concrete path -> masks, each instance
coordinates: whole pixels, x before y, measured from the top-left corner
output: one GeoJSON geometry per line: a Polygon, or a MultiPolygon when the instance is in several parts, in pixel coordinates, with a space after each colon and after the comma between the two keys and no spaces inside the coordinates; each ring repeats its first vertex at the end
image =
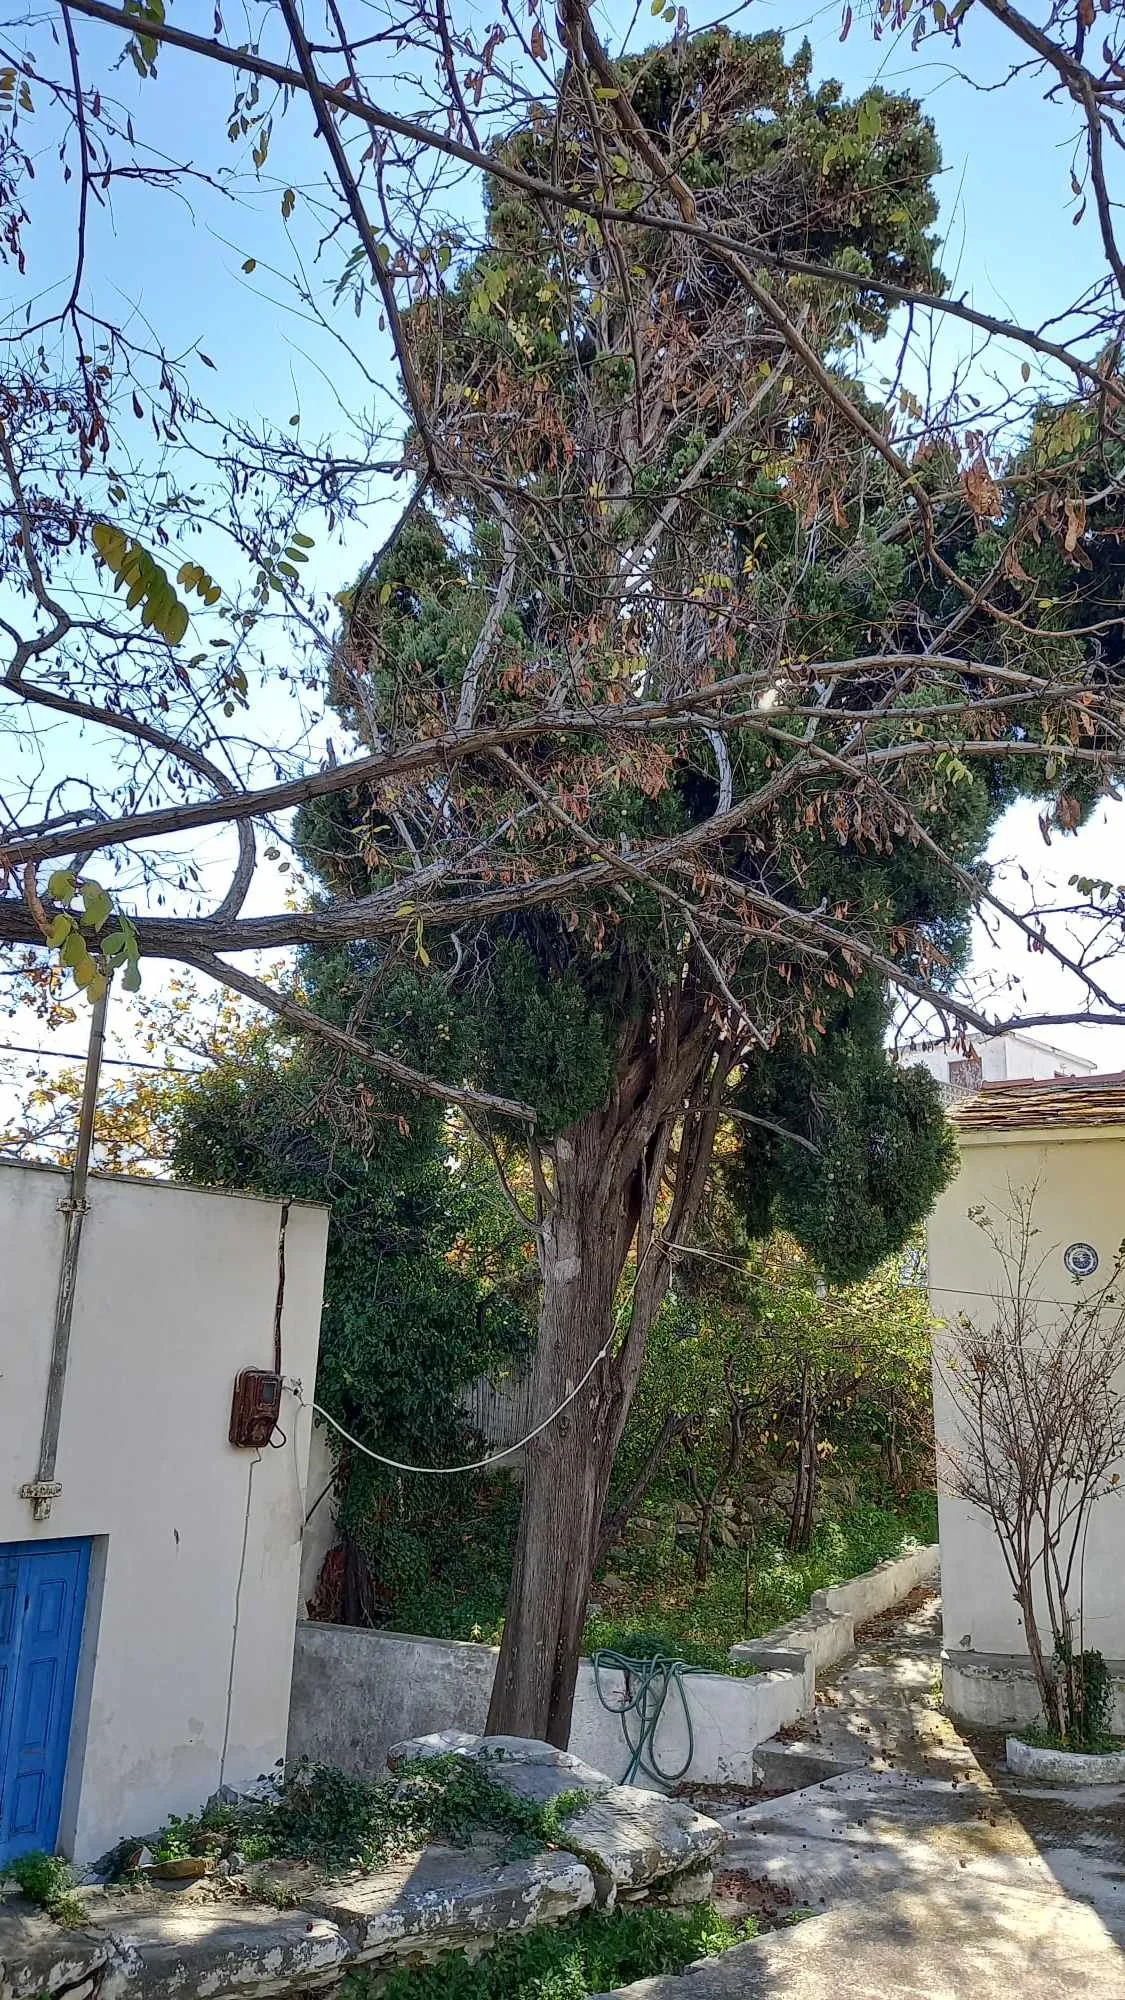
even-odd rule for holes
{"type": "Polygon", "coordinates": [[[1002,1742],[964,1737],[938,1712],[935,1682],[940,1655],[940,1600],[918,1594],[900,1617],[882,1620],[818,1698],[816,1717],[795,1739],[766,1745],[762,1760],[773,1796],[724,1817],[729,1840],[720,1887],[727,1908],[813,1911],[813,1919],[776,1931],[681,1975],[625,1988],[630,2000],[866,2000],[1073,2000],[1125,2000],[1125,1788],[1068,1792],[1014,1784],[1002,1770],[1002,1742]]]}
{"type": "Polygon", "coordinates": [[[819,1676],[814,1716],[759,1747],[756,1757],[765,1789],[791,1790],[852,1769],[896,1770],[947,1778],[976,1769],[974,1752],[940,1711],[941,1689],[940,1658],[942,1641],[939,1595],[922,1588],[902,1607],[864,1628],[861,1648],[832,1675],[819,1676]]]}

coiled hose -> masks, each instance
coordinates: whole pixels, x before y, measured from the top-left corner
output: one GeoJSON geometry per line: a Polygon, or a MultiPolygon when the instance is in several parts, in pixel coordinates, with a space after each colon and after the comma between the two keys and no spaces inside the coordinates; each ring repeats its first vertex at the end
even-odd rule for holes
{"type": "Polygon", "coordinates": [[[693,1723],[684,1681],[687,1675],[703,1671],[673,1656],[658,1654],[634,1658],[609,1649],[600,1649],[592,1655],[595,1684],[603,1708],[618,1715],[631,1760],[620,1782],[630,1785],[642,1771],[658,1784],[672,1786],[685,1776],[693,1760],[695,1747],[693,1723]],[[656,1753],[655,1736],[672,1690],[682,1706],[687,1738],[687,1754],[681,1766],[673,1772],[661,1769],[656,1753]],[[622,1673],[625,1685],[622,1700],[611,1699],[602,1683],[603,1673],[622,1673]]]}

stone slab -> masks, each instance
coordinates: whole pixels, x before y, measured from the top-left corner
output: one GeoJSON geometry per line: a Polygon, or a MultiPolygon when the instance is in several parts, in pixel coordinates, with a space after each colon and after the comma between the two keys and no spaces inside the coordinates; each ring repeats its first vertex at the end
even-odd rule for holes
{"type": "Polygon", "coordinates": [[[292,1991],[313,1992],[334,1982],[350,1957],[347,1942],[335,1925],[311,1911],[238,1904],[217,1904],[112,1915],[104,1929],[113,1951],[96,2000],[252,2000],[292,1991]]]}
{"type": "Polygon", "coordinates": [[[569,1752],[534,1739],[503,1736],[481,1736],[449,1730],[395,1744],[388,1753],[388,1766],[394,1772],[406,1762],[446,1755],[457,1755],[480,1763],[492,1781],[520,1797],[542,1806],[565,1794],[577,1791],[597,1794],[612,1788],[614,1779],[569,1752]]]}
{"type": "Polygon", "coordinates": [[[844,1583],[815,1591],[809,1601],[812,1612],[825,1610],[850,1614],[858,1625],[892,1608],[923,1583],[936,1582],[940,1566],[940,1544],[918,1546],[903,1556],[885,1560],[869,1571],[844,1583]]]}
{"type": "Polygon", "coordinates": [[[590,1869],[572,1853],[551,1851],[518,1860],[505,1859],[500,1844],[490,1842],[466,1847],[435,1845],[373,1873],[327,1884],[306,1896],[308,1906],[333,1922],[349,1942],[353,1963],[428,1961],[451,1949],[480,1947],[496,1939],[556,1923],[593,1905],[596,1887],[590,1869]]]}
{"type": "Polygon", "coordinates": [[[1105,2000],[1125,2000],[1125,1959],[1120,1942],[1092,1910],[1066,1900],[975,1885],[928,1883],[924,1891],[875,1895],[738,1947],[718,1958],[701,1961],[682,1975],[652,1978],[619,1990],[617,2000],[765,2000],[956,2000],[1073,2000],[1077,1992],[1105,2000]]]}
{"type": "Polygon", "coordinates": [[[564,1835],[570,1847],[592,1868],[597,1883],[599,1904],[610,1908],[619,1896],[645,1889],[687,1871],[706,1869],[725,1843],[722,1826],[680,1801],[620,1785],[602,1793],[584,1811],[568,1818],[564,1835]]]}
{"type": "Polygon", "coordinates": [[[1062,1886],[1023,1827],[995,1793],[983,1787],[889,1773],[845,1776],[723,1817],[728,1843],[724,1866],[787,1892],[796,1904],[818,1909],[881,1889],[919,1888],[957,1872],[968,1894],[982,1881],[1021,1892],[1061,1896],[1062,1886]]]}
{"type": "Polygon", "coordinates": [[[789,1732],[759,1744],[754,1757],[761,1784],[771,1790],[798,1790],[853,1770],[905,1770],[936,1777],[951,1777],[974,1768],[975,1756],[934,1702],[934,1686],[940,1666],[940,1601],[935,1595],[926,1606],[902,1619],[893,1637],[889,1633],[870,1643],[818,1694],[814,1713],[803,1723],[800,1737],[789,1732]]]}
{"type": "Polygon", "coordinates": [[[816,1672],[843,1659],[854,1648],[854,1620],[849,1613],[822,1610],[809,1612],[755,1639],[736,1643],[730,1650],[731,1661],[754,1664],[763,1670],[804,1672],[806,1659],[811,1658],[814,1684],[816,1672]]]}
{"type": "Polygon", "coordinates": [[[53,2000],[64,1993],[76,2000],[86,2000],[112,1956],[112,1946],[104,1936],[99,1938],[82,1931],[67,1931],[51,1920],[5,1898],[0,1903],[0,2000],[53,2000]]]}

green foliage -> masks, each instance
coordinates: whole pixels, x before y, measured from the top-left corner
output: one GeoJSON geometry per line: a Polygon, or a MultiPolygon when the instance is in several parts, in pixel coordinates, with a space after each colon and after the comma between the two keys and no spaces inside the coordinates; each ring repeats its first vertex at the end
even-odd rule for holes
{"type": "Polygon", "coordinates": [[[613,1084],[615,1051],[608,1023],[573,965],[553,977],[538,963],[528,944],[504,942],[499,945],[492,960],[489,1001],[480,1018],[481,1074],[523,1101],[535,1104],[540,1128],[547,1137],[605,1103],[613,1084]]]}
{"type": "Polygon", "coordinates": [[[74,1876],[69,1864],[59,1857],[39,1851],[33,1851],[13,1859],[2,1872],[5,1876],[16,1883],[24,1895],[64,1927],[74,1928],[84,1924],[86,1914],[82,1902],[73,1892],[74,1876]]]}
{"type": "MultiPolygon", "coordinates": [[[[741,1474],[751,1464],[781,1480],[792,1444],[789,1416],[806,1362],[816,1378],[822,1406],[821,1436],[835,1450],[867,1459],[885,1442],[886,1415],[898,1405],[908,1434],[927,1427],[930,1403],[931,1320],[925,1292],[905,1279],[896,1257],[862,1281],[845,1287],[825,1287],[814,1262],[784,1235],[740,1246],[734,1225],[724,1232],[725,1258],[684,1258],[651,1333],[645,1362],[615,1466],[614,1495],[628,1487],[646,1460],[670,1411],[687,1419],[687,1450],[700,1477],[712,1472],[725,1447],[730,1398],[746,1407],[741,1474]]],[[[667,1500],[686,1497],[682,1452],[670,1454],[647,1490],[667,1500]]]]}
{"type": "Polygon", "coordinates": [[[540,1807],[492,1781],[486,1764],[453,1755],[404,1763],[393,1778],[374,1784],[323,1765],[301,1766],[287,1776],[274,1797],[213,1806],[199,1815],[174,1816],[155,1837],[152,1852],[160,1860],[201,1853],[226,1855],[237,1850],[251,1861],[295,1858],[334,1872],[354,1867],[376,1869],[398,1854],[413,1852],[434,1841],[465,1846],[483,1832],[500,1837],[510,1851],[534,1851],[561,1838],[566,1818],[585,1804],[585,1795],[574,1791],[540,1807]]]}
{"type": "Polygon", "coordinates": [[[124,913],[115,909],[109,892],[91,876],[78,877],[72,869],[56,869],[48,880],[48,896],[57,907],[46,928],[46,942],[58,951],[61,966],[69,971],[91,1006],[105,994],[110,973],[121,970],[124,989],[135,993],[141,986],[139,943],[134,925],[124,913]],[[67,907],[78,897],[83,907],[79,915],[67,907]]]}
{"type": "MultiPolygon", "coordinates": [[[[705,1584],[696,1579],[692,1550],[679,1545],[674,1504],[660,1501],[643,1519],[644,1539],[629,1537],[607,1557],[592,1592],[598,1608],[587,1621],[581,1649],[587,1654],[602,1647],[639,1656],[654,1650],[710,1671],[728,1672],[727,1652],[740,1638],[758,1636],[806,1610],[813,1590],[846,1581],[912,1545],[936,1541],[936,1498],[932,1491],[917,1491],[900,1505],[859,1498],[815,1526],[809,1549],[795,1556],[787,1550],[783,1528],[763,1526],[750,1548],[719,1548],[705,1584]]],[[[447,1492],[443,1538],[418,1537],[429,1567],[394,1585],[380,1620],[388,1629],[419,1632],[446,1639],[499,1641],[518,1514],[518,1487],[506,1480],[507,1498],[487,1538],[477,1539],[475,1497],[447,1492]]]]}
{"type": "Polygon", "coordinates": [[[807,1550],[793,1555],[778,1530],[763,1530],[750,1550],[719,1549],[705,1584],[697,1581],[691,1552],[677,1546],[673,1517],[665,1516],[663,1534],[655,1544],[615,1551],[611,1559],[615,1585],[609,1592],[602,1581],[594,1586],[602,1610],[587,1623],[583,1650],[605,1647],[625,1652],[640,1620],[657,1629],[665,1647],[686,1657],[686,1649],[705,1648],[705,1666],[744,1637],[757,1637],[807,1610],[813,1591],[851,1579],[916,1543],[936,1541],[936,1499],[932,1493],[918,1493],[901,1510],[860,1500],[836,1518],[819,1521],[807,1550]]]}
{"type": "Polygon", "coordinates": [[[755,1113],[788,1125],[796,1113],[799,1131],[817,1144],[817,1153],[758,1128],[728,1173],[731,1196],[752,1233],[765,1236],[775,1223],[790,1229],[831,1284],[846,1284],[863,1278],[906,1242],[955,1171],[956,1147],[934,1080],[922,1068],[898,1069],[874,1037],[871,1022],[852,1020],[824,1037],[808,1055],[793,1051],[753,1064],[737,1100],[755,1113]]]}
{"type": "MultiPolygon", "coordinates": [[[[142,606],[142,626],[153,629],[171,645],[177,645],[186,634],[189,618],[187,607],[179,597],[166,572],[149,551],[111,523],[97,521],[90,533],[96,553],[115,578],[115,590],[125,588],[127,605],[131,609],[142,606]]],[[[155,44],[150,37],[138,37],[140,46],[150,43],[155,57],[155,44]]]]}
{"type": "Polygon", "coordinates": [[[502,1940],[482,1958],[471,1960],[462,1952],[447,1954],[434,1966],[376,1975],[359,1970],[347,1974],[340,1990],[346,2000],[461,2000],[585,2000],[588,1995],[610,1991],[645,1978],[680,1972],[700,1957],[710,1957],[756,1934],[752,1919],[732,1924],[708,1905],[699,1905],[684,1913],[652,1908],[586,1915],[560,1926],[502,1940]]]}
{"type": "Polygon", "coordinates": [[[172,1814],[159,1831],[150,1845],[154,1861],[159,1864],[186,1858],[198,1851],[197,1841],[199,1822],[191,1815],[184,1816],[172,1814]]]}
{"type": "Polygon", "coordinates": [[[1086,1649],[1076,1653],[1070,1640],[1060,1635],[1056,1640],[1053,1659],[1054,1679],[1061,1692],[1062,1748],[1095,1754],[1121,1747],[1112,1735],[1113,1683],[1103,1655],[1097,1649],[1086,1649]]]}
{"type": "Polygon", "coordinates": [[[371,1483],[369,1509],[361,1519],[358,1506],[349,1509],[349,1526],[369,1564],[376,1591],[375,1622],[388,1629],[497,1643],[510,1578],[520,1504],[520,1488],[508,1475],[481,1478],[429,1480],[414,1477],[398,1483],[371,1483]]]}

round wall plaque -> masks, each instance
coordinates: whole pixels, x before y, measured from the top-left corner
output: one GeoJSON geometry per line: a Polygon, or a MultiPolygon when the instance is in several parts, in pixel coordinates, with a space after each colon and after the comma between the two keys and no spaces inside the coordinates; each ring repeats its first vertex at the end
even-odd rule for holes
{"type": "Polygon", "coordinates": [[[1067,1270],[1074,1277],[1084,1279],[1093,1275],[1098,1268],[1099,1258],[1096,1249],[1088,1243],[1076,1242],[1068,1246],[1064,1253],[1064,1263],[1067,1270]]]}

